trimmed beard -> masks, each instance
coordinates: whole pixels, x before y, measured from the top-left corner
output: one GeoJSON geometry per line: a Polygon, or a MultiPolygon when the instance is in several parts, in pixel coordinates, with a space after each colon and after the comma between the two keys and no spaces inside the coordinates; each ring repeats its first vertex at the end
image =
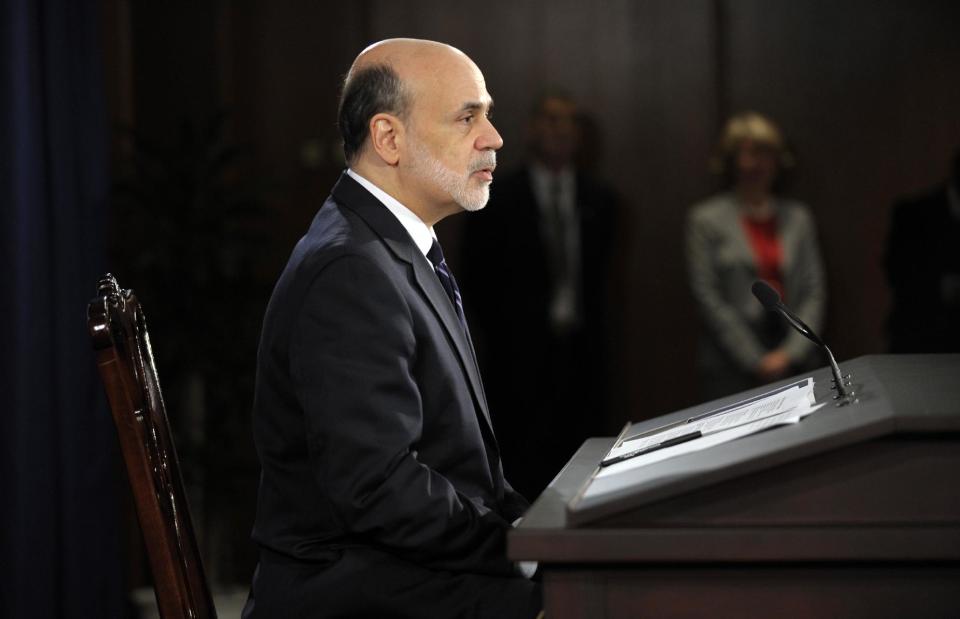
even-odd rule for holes
{"type": "Polygon", "coordinates": [[[433,155],[420,140],[411,140],[413,157],[410,170],[416,175],[433,183],[449,194],[457,204],[467,211],[473,212],[481,210],[488,203],[491,182],[481,181],[478,188],[471,187],[473,173],[484,168],[493,168],[496,164],[496,151],[484,151],[470,162],[466,176],[463,177],[449,168],[433,155]]]}

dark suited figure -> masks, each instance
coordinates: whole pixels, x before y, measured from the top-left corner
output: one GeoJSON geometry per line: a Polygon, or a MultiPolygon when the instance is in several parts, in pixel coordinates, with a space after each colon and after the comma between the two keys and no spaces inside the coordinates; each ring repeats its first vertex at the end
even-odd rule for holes
{"type": "Polygon", "coordinates": [[[960,353],[960,148],[954,156],[950,180],[924,195],[898,201],[893,210],[885,257],[885,266],[893,301],[888,323],[889,345],[892,353],[960,353]]]}
{"type": "Polygon", "coordinates": [[[277,283],[266,312],[258,356],[253,431],[262,468],[253,538],[260,547],[260,560],[244,616],[273,619],[293,617],[532,618],[541,608],[539,585],[527,579],[505,556],[505,534],[529,504],[504,480],[499,452],[456,285],[437,245],[432,226],[448,215],[485,206],[501,138],[487,116],[492,103],[479,68],[460,51],[435,42],[395,38],[372,46],[359,55],[346,76],[338,121],[349,166],[297,245],[277,283]]]}
{"type": "Polygon", "coordinates": [[[614,194],[608,187],[575,166],[580,136],[577,105],[566,96],[548,95],[538,102],[529,121],[530,163],[493,183],[490,207],[467,218],[463,250],[463,278],[470,291],[465,300],[479,348],[496,425],[501,429],[501,447],[507,472],[518,489],[529,497],[538,495],[588,436],[602,431],[608,353],[605,346],[606,284],[616,208],[614,194]]]}

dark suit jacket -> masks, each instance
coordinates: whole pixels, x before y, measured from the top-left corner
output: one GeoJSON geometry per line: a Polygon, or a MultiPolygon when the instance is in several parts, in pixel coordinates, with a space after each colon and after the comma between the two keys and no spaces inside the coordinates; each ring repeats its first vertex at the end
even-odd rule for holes
{"type": "Polygon", "coordinates": [[[546,242],[542,234],[541,213],[531,183],[531,173],[526,166],[493,181],[490,203],[481,212],[467,214],[462,257],[463,300],[477,344],[509,478],[523,494],[535,496],[567,461],[586,437],[603,431],[609,336],[608,286],[613,235],[617,210],[614,191],[587,174],[576,174],[576,208],[580,237],[582,322],[569,333],[555,334],[550,319],[552,284],[546,242]],[[537,459],[527,458],[531,445],[537,445],[537,459]]]}
{"type": "Polygon", "coordinates": [[[257,616],[385,616],[424,604],[440,617],[459,616],[463,595],[447,601],[428,584],[439,575],[489,575],[504,581],[519,580],[505,554],[505,532],[528,505],[505,481],[473,349],[434,271],[400,223],[376,198],[344,174],[295,249],[275,288],[265,316],[258,358],[253,428],[262,471],[253,537],[263,550],[253,590],[257,616]]]}
{"type": "Polygon", "coordinates": [[[960,302],[957,289],[960,281],[960,220],[951,214],[947,186],[942,186],[923,195],[899,201],[893,209],[884,263],[892,294],[891,312],[888,318],[889,345],[892,353],[937,353],[960,352],[960,302]]]}

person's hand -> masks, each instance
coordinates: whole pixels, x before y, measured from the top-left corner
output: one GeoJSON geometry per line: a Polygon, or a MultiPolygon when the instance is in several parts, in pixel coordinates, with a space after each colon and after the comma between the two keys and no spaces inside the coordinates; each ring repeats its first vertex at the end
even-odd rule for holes
{"type": "Polygon", "coordinates": [[[759,378],[767,382],[773,381],[784,377],[790,369],[790,357],[782,350],[778,349],[768,353],[762,357],[756,371],[759,378]]]}

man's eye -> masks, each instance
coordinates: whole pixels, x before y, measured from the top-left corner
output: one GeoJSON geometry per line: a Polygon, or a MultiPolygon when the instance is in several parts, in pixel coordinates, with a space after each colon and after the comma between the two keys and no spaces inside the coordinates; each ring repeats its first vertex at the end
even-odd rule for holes
{"type": "Polygon", "coordinates": [[[461,119],[461,123],[462,122],[469,124],[473,122],[474,118],[471,114],[461,119]]]}

